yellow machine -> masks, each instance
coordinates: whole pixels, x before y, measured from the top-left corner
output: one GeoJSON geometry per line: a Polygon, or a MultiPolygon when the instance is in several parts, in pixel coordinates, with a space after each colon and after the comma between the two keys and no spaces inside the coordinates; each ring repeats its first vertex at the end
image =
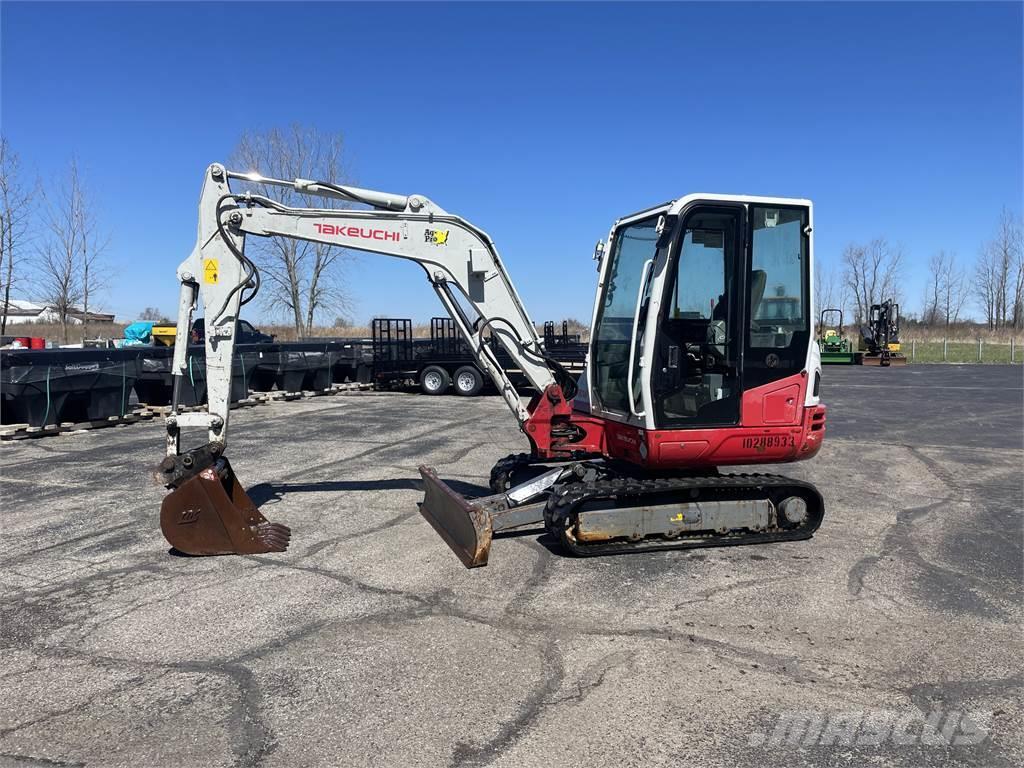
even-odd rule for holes
{"type": "Polygon", "coordinates": [[[166,346],[174,346],[176,333],[176,324],[158,324],[153,326],[151,333],[154,344],[166,346]]]}

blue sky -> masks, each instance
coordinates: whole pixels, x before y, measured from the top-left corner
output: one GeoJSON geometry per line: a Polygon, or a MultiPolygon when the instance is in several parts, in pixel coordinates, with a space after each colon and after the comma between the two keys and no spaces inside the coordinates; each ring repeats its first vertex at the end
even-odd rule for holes
{"type": "MultiPolygon", "coordinates": [[[[920,303],[923,265],[936,249],[954,250],[968,264],[992,231],[1002,205],[1020,211],[1022,191],[1022,7],[1021,3],[571,4],[30,4],[2,3],[2,129],[26,166],[49,182],[77,155],[112,238],[107,308],[128,320],[150,304],[173,312],[176,294],[174,268],[194,244],[198,189],[207,163],[227,158],[241,131],[300,123],[345,134],[354,183],[391,192],[424,194],[492,234],[535,321],[574,315],[589,322],[595,281],[591,250],[617,216],[694,191],[802,196],[815,200],[818,263],[837,263],[845,244],[883,235],[907,248],[906,297],[912,310],[920,303]]],[[[357,322],[375,315],[410,316],[421,321],[442,311],[417,266],[364,254],[347,273],[357,322]]]]}

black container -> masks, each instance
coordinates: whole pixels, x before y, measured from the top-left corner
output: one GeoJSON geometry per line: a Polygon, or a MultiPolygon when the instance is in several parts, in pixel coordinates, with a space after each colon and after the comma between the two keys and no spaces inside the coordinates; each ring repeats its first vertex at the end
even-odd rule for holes
{"type": "Polygon", "coordinates": [[[4,423],[26,423],[32,426],[105,419],[112,416],[122,416],[130,412],[129,401],[138,373],[138,352],[132,349],[52,349],[48,350],[5,350],[0,353],[0,387],[3,391],[3,408],[0,419],[4,423]]]}
{"type": "Polygon", "coordinates": [[[335,343],[331,348],[333,353],[332,366],[332,383],[356,382],[367,383],[372,379],[373,358],[372,342],[368,340],[355,340],[335,343]]]}
{"type": "MultiPolygon", "coordinates": [[[[135,386],[139,401],[152,405],[166,405],[171,402],[173,391],[173,377],[172,372],[173,348],[164,348],[152,347],[140,353],[140,374],[135,386]]],[[[188,348],[186,364],[179,395],[179,404],[185,406],[205,404],[208,399],[205,360],[205,346],[193,345],[188,348]]],[[[261,348],[277,345],[252,344],[235,346],[231,386],[231,403],[248,397],[261,348]]]]}
{"type": "Polygon", "coordinates": [[[297,342],[263,346],[252,379],[254,391],[269,391],[273,388],[285,392],[328,390],[334,378],[335,365],[340,356],[338,345],[332,342],[297,342]]]}
{"type": "MultiPolygon", "coordinates": [[[[179,394],[179,405],[190,406],[205,404],[207,400],[207,392],[205,358],[205,347],[201,345],[188,347],[185,371],[182,377],[179,394]]],[[[173,375],[171,381],[173,389],[173,375]]]]}
{"type": "Polygon", "coordinates": [[[253,389],[252,383],[259,360],[259,355],[263,348],[277,346],[273,344],[239,344],[235,348],[232,370],[231,397],[231,403],[248,398],[250,393],[253,389]]]}
{"type": "Polygon", "coordinates": [[[139,372],[135,384],[135,390],[139,402],[154,406],[163,406],[171,403],[172,389],[171,367],[173,348],[169,347],[155,347],[141,349],[139,355],[139,372]]]}

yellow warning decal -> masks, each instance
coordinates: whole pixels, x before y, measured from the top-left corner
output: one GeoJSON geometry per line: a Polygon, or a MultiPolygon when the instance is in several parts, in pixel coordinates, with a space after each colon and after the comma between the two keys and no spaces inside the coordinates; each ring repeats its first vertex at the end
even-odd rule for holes
{"type": "Polygon", "coordinates": [[[219,264],[217,259],[210,258],[204,260],[203,275],[204,283],[209,284],[217,284],[219,277],[219,264]]]}

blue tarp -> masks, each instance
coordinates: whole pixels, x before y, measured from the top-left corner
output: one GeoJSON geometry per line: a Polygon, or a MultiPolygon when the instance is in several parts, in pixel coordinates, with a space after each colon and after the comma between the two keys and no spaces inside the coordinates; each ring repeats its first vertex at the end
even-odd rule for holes
{"type": "Polygon", "coordinates": [[[123,346],[132,346],[149,345],[151,341],[153,322],[139,321],[130,324],[125,328],[124,335],[125,341],[123,346]]]}

